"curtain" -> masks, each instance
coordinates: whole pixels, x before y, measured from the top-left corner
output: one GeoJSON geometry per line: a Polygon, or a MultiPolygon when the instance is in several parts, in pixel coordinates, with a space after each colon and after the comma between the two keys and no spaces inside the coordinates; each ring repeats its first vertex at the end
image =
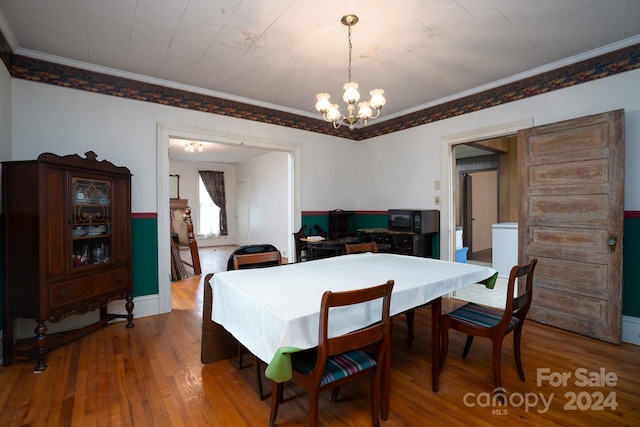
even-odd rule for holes
{"type": "Polygon", "coordinates": [[[226,236],[228,233],[227,227],[226,204],[226,198],[224,180],[224,172],[216,171],[199,171],[201,178],[208,193],[212,200],[220,209],[220,235],[226,236]]]}

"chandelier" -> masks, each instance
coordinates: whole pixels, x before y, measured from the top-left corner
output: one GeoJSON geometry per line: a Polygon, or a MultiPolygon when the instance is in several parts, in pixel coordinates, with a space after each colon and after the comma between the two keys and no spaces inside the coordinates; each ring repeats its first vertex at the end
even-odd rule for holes
{"type": "Polygon", "coordinates": [[[359,102],[357,115],[354,115],[355,107],[356,102],[360,99],[360,95],[358,91],[358,84],[352,81],[352,54],[351,27],[358,22],[358,16],[350,14],[342,17],[341,23],[348,27],[348,50],[349,54],[348,71],[348,81],[343,88],[345,91],[342,99],[348,104],[348,116],[344,116],[339,110],[338,104],[333,104],[329,101],[330,95],[327,93],[320,93],[316,95],[317,101],[315,108],[322,113],[324,120],[333,124],[334,128],[338,128],[343,124],[351,130],[357,127],[363,127],[367,125],[367,121],[378,117],[381,109],[386,103],[383,89],[375,89],[370,92],[371,98],[369,102],[359,102]],[[373,111],[375,108],[375,116],[373,111]]]}
{"type": "Polygon", "coordinates": [[[193,152],[197,149],[198,153],[203,151],[203,145],[202,143],[190,142],[185,142],[185,151],[189,152],[193,152]]]}

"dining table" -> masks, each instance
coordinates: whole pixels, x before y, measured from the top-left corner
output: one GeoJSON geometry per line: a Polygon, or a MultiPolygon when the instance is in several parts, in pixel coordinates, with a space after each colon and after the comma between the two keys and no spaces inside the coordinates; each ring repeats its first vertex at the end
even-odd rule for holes
{"type": "MultiPolygon", "coordinates": [[[[441,297],[475,283],[494,282],[498,272],[490,267],[405,255],[365,252],[259,269],[239,270],[216,273],[210,282],[213,297],[211,319],[222,326],[250,351],[267,364],[266,376],[274,381],[283,382],[291,378],[290,353],[318,346],[319,313],[322,294],[326,291],[345,291],[364,288],[384,283],[392,278],[395,282],[391,298],[390,315],[394,316],[427,304],[431,305],[431,336],[432,390],[437,393],[439,385],[441,297]]],[[[356,307],[348,307],[333,315],[329,334],[340,335],[362,328],[365,324],[354,320],[356,307]]],[[[388,415],[388,387],[386,393],[386,411],[388,415]]]]}

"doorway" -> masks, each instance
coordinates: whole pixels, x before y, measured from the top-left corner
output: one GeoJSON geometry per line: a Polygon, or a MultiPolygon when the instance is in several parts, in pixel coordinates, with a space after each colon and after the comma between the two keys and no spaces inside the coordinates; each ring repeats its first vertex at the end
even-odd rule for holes
{"type": "MultiPolygon", "coordinates": [[[[504,222],[517,221],[518,207],[517,145],[515,135],[518,130],[529,128],[534,124],[531,118],[520,121],[507,123],[493,127],[447,136],[442,139],[442,165],[441,188],[442,193],[441,218],[441,228],[443,235],[441,239],[441,258],[447,260],[455,260],[457,241],[464,241],[463,194],[462,173],[471,174],[482,172],[495,172],[497,182],[494,193],[497,212],[496,222],[504,222]]],[[[482,284],[470,286],[452,296],[463,300],[494,307],[503,308],[506,294],[506,279],[499,278],[494,289],[488,289],[482,284]]],[[[471,235],[471,243],[475,248],[471,255],[480,248],[471,235]]],[[[492,265],[492,259],[486,258],[488,264],[492,265]]],[[[472,259],[468,259],[469,264],[477,262],[472,259]]]]}
{"type": "MultiPolygon", "coordinates": [[[[287,236],[291,237],[294,229],[300,228],[301,208],[300,202],[301,198],[300,184],[301,176],[300,166],[301,150],[301,144],[290,142],[263,139],[220,132],[177,125],[159,123],[157,131],[157,176],[158,260],[170,259],[170,245],[169,222],[169,142],[171,138],[200,141],[214,141],[218,144],[232,146],[239,148],[251,148],[289,153],[288,169],[289,183],[287,190],[288,196],[288,205],[287,236]]],[[[169,263],[158,261],[158,313],[171,312],[171,276],[169,263]]],[[[293,239],[288,238],[287,253],[293,253],[293,239]]]]}

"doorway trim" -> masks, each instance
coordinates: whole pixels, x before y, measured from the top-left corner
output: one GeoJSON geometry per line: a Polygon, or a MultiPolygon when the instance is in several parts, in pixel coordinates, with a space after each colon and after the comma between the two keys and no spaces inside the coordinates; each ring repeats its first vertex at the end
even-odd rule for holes
{"type": "Polygon", "coordinates": [[[441,206],[440,249],[441,259],[450,261],[455,260],[455,221],[454,202],[457,196],[454,184],[455,180],[455,168],[456,160],[454,156],[454,146],[480,140],[512,135],[523,129],[533,127],[533,117],[482,128],[478,128],[455,134],[444,135],[441,139],[441,206]]]}
{"type": "MultiPolygon", "coordinates": [[[[158,313],[166,313],[171,311],[171,273],[169,263],[160,260],[170,260],[170,246],[169,223],[169,138],[176,138],[200,140],[249,148],[258,148],[289,153],[289,170],[290,182],[288,187],[289,197],[289,206],[288,231],[290,235],[301,226],[301,161],[301,143],[238,135],[209,129],[196,128],[182,125],[166,123],[157,123],[157,198],[158,236],[158,313]]],[[[293,241],[289,238],[288,253],[294,253],[293,241]]]]}

